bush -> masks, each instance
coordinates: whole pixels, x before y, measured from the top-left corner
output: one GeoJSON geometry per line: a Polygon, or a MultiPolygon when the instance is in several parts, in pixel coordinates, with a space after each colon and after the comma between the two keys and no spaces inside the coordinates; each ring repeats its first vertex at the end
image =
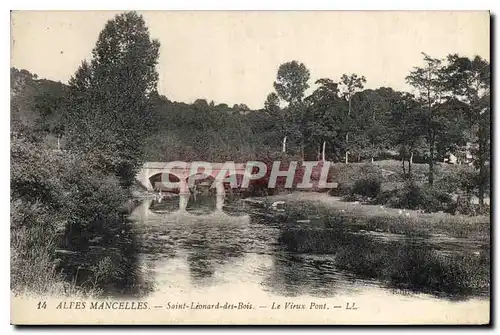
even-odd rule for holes
{"type": "Polygon", "coordinates": [[[352,191],[352,184],[348,183],[339,183],[337,188],[332,189],[328,191],[328,194],[331,196],[348,196],[352,191]]]}
{"type": "Polygon", "coordinates": [[[372,198],[376,197],[380,192],[381,188],[381,183],[379,179],[375,178],[365,178],[367,179],[362,179],[358,180],[355,182],[351,191],[351,194],[354,194],[372,198]]]}
{"type": "Polygon", "coordinates": [[[32,143],[23,139],[14,137],[11,146],[11,231],[12,275],[11,288],[15,291],[28,291],[42,293],[53,292],[53,288],[65,282],[78,285],[84,291],[96,292],[106,286],[116,285],[120,288],[126,285],[133,285],[137,274],[134,237],[130,226],[121,211],[127,195],[116,177],[104,173],[91,167],[86,160],[74,153],[58,153],[46,148],[39,143],[32,143]]]}
{"type": "Polygon", "coordinates": [[[427,212],[432,212],[443,211],[448,212],[454,207],[454,202],[451,196],[444,192],[428,187],[419,187],[414,182],[408,183],[401,189],[383,192],[375,199],[375,203],[387,205],[389,207],[423,210],[427,212]]]}
{"type": "Polygon", "coordinates": [[[37,293],[49,292],[56,283],[61,279],[57,274],[55,267],[54,254],[57,240],[55,238],[57,221],[46,207],[39,203],[28,204],[18,199],[11,203],[11,289],[16,290],[29,287],[30,291],[37,293]]]}
{"type": "MultiPolygon", "coordinates": [[[[420,243],[416,244],[406,239],[396,240],[375,239],[366,234],[354,234],[345,229],[345,224],[349,225],[345,218],[342,218],[328,229],[311,229],[311,227],[293,227],[293,229],[282,229],[277,242],[290,253],[334,254],[334,267],[356,274],[359,277],[378,280],[393,288],[408,289],[413,291],[434,294],[439,296],[444,294],[457,297],[465,297],[478,294],[489,290],[490,266],[489,248],[483,248],[477,255],[470,250],[459,251],[453,250],[449,253],[442,252],[442,248],[420,243]]],[[[408,236],[409,231],[402,233],[408,236]]],[[[367,226],[369,230],[375,228],[367,226]]]]}
{"type": "Polygon", "coordinates": [[[473,194],[477,193],[478,175],[471,167],[465,166],[457,169],[454,173],[449,173],[436,180],[435,187],[443,192],[460,194],[461,193],[469,194],[473,194]]]}

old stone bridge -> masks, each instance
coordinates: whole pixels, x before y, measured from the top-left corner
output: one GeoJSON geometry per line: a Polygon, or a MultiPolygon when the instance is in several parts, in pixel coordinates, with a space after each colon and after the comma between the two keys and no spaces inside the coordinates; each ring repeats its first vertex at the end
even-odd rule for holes
{"type": "Polygon", "coordinates": [[[198,180],[209,178],[216,182],[215,186],[218,194],[223,193],[224,189],[223,184],[223,180],[233,177],[235,181],[241,181],[242,177],[252,178],[251,173],[247,171],[246,164],[242,163],[218,163],[196,162],[191,163],[181,162],[145,162],[135,177],[141,185],[150,191],[158,189],[167,182],[175,183],[175,187],[181,194],[185,194],[189,193],[189,187],[198,180]]]}
{"type": "Polygon", "coordinates": [[[225,189],[224,182],[232,178],[234,186],[238,187],[245,176],[248,180],[252,180],[251,167],[249,172],[246,165],[241,163],[219,163],[197,162],[190,163],[182,162],[146,162],[138,172],[136,178],[139,183],[149,191],[160,190],[174,191],[175,190],[179,192],[179,211],[184,213],[191,193],[189,188],[195,184],[197,180],[211,179],[212,185],[216,190],[217,195],[216,211],[221,212],[224,201],[225,189]]]}

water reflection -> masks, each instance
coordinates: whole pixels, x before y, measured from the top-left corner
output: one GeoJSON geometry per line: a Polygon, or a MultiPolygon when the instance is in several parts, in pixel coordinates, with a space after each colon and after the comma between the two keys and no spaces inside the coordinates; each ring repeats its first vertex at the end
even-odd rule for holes
{"type": "Polygon", "coordinates": [[[67,281],[89,290],[94,294],[102,294],[110,296],[139,296],[150,293],[152,289],[150,280],[144,277],[141,271],[140,252],[139,244],[135,228],[135,223],[126,218],[124,214],[117,217],[115,221],[108,221],[106,225],[97,224],[83,234],[78,225],[68,226],[64,238],[60,243],[58,253],[58,271],[67,281]]]}
{"type": "Polygon", "coordinates": [[[138,227],[138,233],[142,236],[144,253],[159,255],[154,259],[163,259],[187,254],[186,261],[189,267],[190,279],[194,284],[205,285],[214,274],[217,268],[235,259],[244,255],[245,244],[241,242],[247,239],[252,239],[252,231],[249,226],[250,220],[248,215],[229,213],[218,211],[216,207],[217,198],[208,196],[199,195],[189,197],[185,212],[181,212],[175,205],[179,202],[177,198],[164,199],[160,202],[148,199],[135,209],[131,216],[144,225],[138,227]],[[167,251],[164,245],[168,245],[167,251]]]}
{"type": "MultiPolygon", "coordinates": [[[[450,297],[454,299],[475,295],[489,295],[489,248],[465,251],[449,250],[443,251],[439,245],[433,245],[429,239],[412,237],[407,239],[403,234],[394,239],[389,238],[377,239],[368,232],[341,225],[334,227],[306,227],[298,225],[292,229],[286,227],[281,230],[278,240],[286,252],[311,255],[328,255],[330,272],[342,271],[360,279],[376,280],[380,285],[393,289],[399,289],[450,297]]],[[[295,280],[289,273],[296,275],[299,270],[285,271],[288,281],[295,280]]],[[[313,278],[321,278],[327,284],[328,278],[320,270],[313,278]]],[[[290,264],[286,261],[284,267],[296,267],[297,260],[290,264]]],[[[304,280],[309,286],[315,282],[304,280]]]]}
{"type": "Polygon", "coordinates": [[[489,249],[461,251],[443,250],[442,246],[435,245],[426,237],[398,235],[396,239],[386,234],[382,239],[368,231],[362,230],[363,225],[346,224],[340,216],[332,222],[331,218],[322,218],[317,215],[309,220],[304,220],[304,213],[298,216],[292,213],[274,212],[272,208],[256,207],[235,197],[226,199],[222,210],[218,210],[216,196],[188,196],[185,212],[179,210],[179,199],[175,197],[159,201],[145,200],[131,215],[137,223],[136,231],[140,241],[141,251],[152,270],[162,268],[162,273],[151,278],[160,288],[168,283],[170,289],[187,285],[189,290],[221,286],[228,281],[236,281],[241,290],[246,290],[251,283],[258,283],[259,290],[279,296],[311,296],[326,297],[365,291],[369,287],[379,286],[390,290],[396,288],[442,296],[463,297],[488,294],[489,284],[489,249]]]}
{"type": "Polygon", "coordinates": [[[277,254],[273,258],[273,265],[270,272],[263,283],[264,287],[274,293],[285,296],[300,296],[305,294],[313,296],[326,297],[331,297],[340,292],[344,294],[352,291],[352,286],[353,278],[339,271],[335,267],[335,261],[331,256],[327,255],[316,256],[300,254],[281,253],[277,254]]]}
{"type": "Polygon", "coordinates": [[[244,246],[239,241],[238,237],[244,234],[248,234],[248,226],[244,221],[236,223],[234,219],[232,220],[217,221],[213,220],[200,221],[195,225],[189,225],[188,234],[179,246],[188,251],[188,255],[187,259],[189,266],[191,276],[195,282],[202,282],[213,275],[216,268],[223,264],[230,263],[234,258],[241,257],[244,252],[244,246]]]}

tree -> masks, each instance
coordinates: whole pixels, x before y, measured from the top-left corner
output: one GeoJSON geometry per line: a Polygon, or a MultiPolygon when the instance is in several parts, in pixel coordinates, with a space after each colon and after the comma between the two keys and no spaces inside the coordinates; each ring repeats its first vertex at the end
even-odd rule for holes
{"type": "Polygon", "coordinates": [[[390,148],[393,133],[388,131],[388,126],[392,111],[401,95],[390,88],[383,87],[375,90],[368,89],[360,92],[355,93],[351,100],[351,120],[356,126],[349,131],[352,135],[349,147],[351,153],[357,153],[358,157],[358,161],[361,156],[370,157],[373,163],[375,157],[390,148]]]}
{"type": "Polygon", "coordinates": [[[208,111],[210,106],[206,99],[196,99],[193,104],[195,107],[197,109],[201,111],[208,111]]]}
{"type": "Polygon", "coordinates": [[[310,73],[304,64],[296,61],[292,61],[280,65],[277,75],[277,79],[273,84],[278,96],[288,104],[285,110],[287,122],[287,136],[294,138],[300,143],[300,149],[302,160],[304,157],[304,129],[305,125],[304,118],[305,107],[303,103],[303,99],[305,95],[305,91],[309,88],[308,82],[310,78],[310,73]]]}
{"type": "Polygon", "coordinates": [[[436,142],[439,131],[445,129],[445,125],[443,123],[444,119],[438,112],[444,101],[444,94],[443,69],[442,60],[430,57],[428,54],[422,53],[425,65],[422,67],[415,67],[406,78],[407,83],[411,85],[417,90],[419,100],[425,112],[425,120],[422,124],[425,129],[426,137],[429,148],[428,165],[429,163],[429,172],[428,181],[430,185],[433,185],[434,179],[434,166],[436,142]]]}
{"type": "Polygon", "coordinates": [[[278,125],[279,130],[280,134],[280,138],[282,138],[282,152],[285,153],[286,151],[286,136],[288,132],[287,130],[287,126],[284,111],[280,107],[280,101],[278,95],[274,92],[268,93],[268,95],[264,103],[264,109],[271,117],[275,119],[278,125]]]}
{"type": "Polygon", "coordinates": [[[215,106],[215,108],[216,110],[221,111],[227,112],[229,109],[229,108],[228,104],[224,103],[221,103],[215,106]]]}
{"type": "MultiPolygon", "coordinates": [[[[340,83],[343,97],[348,101],[348,118],[350,118],[351,112],[351,99],[356,91],[363,89],[364,85],[366,82],[366,78],[363,76],[359,76],[353,73],[349,76],[345,74],[342,75],[340,83]]],[[[345,157],[345,163],[348,164],[349,149],[347,147],[349,139],[349,131],[347,131],[345,137],[346,146],[345,157]]],[[[350,125],[347,126],[350,128],[350,125]]]]}
{"type": "Polygon", "coordinates": [[[37,123],[37,128],[41,131],[46,133],[50,136],[55,136],[57,139],[57,149],[61,149],[60,140],[64,133],[65,129],[64,119],[67,108],[67,86],[66,86],[59,82],[53,82],[46,80],[41,80],[39,84],[41,91],[35,98],[35,109],[39,112],[40,118],[37,123]]]}
{"type": "Polygon", "coordinates": [[[242,103],[240,103],[238,107],[240,110],[245,111],[249,111],[250,109],[246,104],[242,103]]]}
{"type": "Polygon", "coordinates": [[[70,81],[71,101],[72,106],[68,120],[69,145],[73,148],[77,148],[93,160],[96,165],[116,173],[120,178],[123,186],[130,186],[143,155],[142,144],[155,125],[152,110],[151,97],[156,91],[158,76],[156,69],[159,53],[159,42],[151,39],[143,18],[135,12],[128,12],[116,16],[105,25],[92,52],[91,62],[84,61],[70,81]]]}
{"type": "Polygon", "coordinates": [[[37,76],[25,70],[19,70],[15,68],[11,68],[10,74],[11,78],[11,97],[10,101],[11,109],[11,115],[10,119],[11,123],[11,130],[16,131],[21,131],[25,132],[28,130],[33,131],[40,118],[40,113],[36,113],[36,100],[39,94],[39,90],[40,86],[36,80],[37,76]]]}
{"type": "Polygon", "coordinates": [[[405,163],[406,159],[408,162],[408,173],[407,177],[411,180],[411,169],[413,161],[413,156],[415,152],[422,152],[425,145],[425,139],[424,124],[426,115],[422,113],[420,105],[412,94],[398,92],[399,97],[391,111],[391,118],[389,122],[390,126],[390,133],[393,134],[392,138],[392,142],[395,147],[399,147],[402,161],[403,176],[406,176],[405,163]]]}
{"type": "Polygon", "coordinates": [[[470,126],[475,134],[475,143],[476,149],[474,153],[475,158],[474,162],[479,171],[478,181],[479,191],[478,195],[480,206],[484,206],[484,196],[488,182],[489,176],[486,163],[490,158],[490,136],[491,104],[490,91],[491,71],[489,62],[476,55],[472,60],[466,57],[462,57],[457,54],[451,54],[447,56],[448,64],[444,70],[446,84],[449,91],[452,95],[451,99],[461,102],[470,126]]]}
{"type": "Polygon", "coordinates": [[[310,78],[310,72],[303,63],[299,63],[296,61],[292,61],[283,64],[279,67],[276,80],[274,83],[274,87],[279,97],[285,101],[290,105],[300,103],[305,95],[305,91],[309,88],[308,82],[310,78]]]}
{"type": "Polygon", "coordinates": [[[318,150],[318,155],[325,159],[326,151],[326,144],[328,144],[329,152],[338,158],[340,153],[344,150],[344,138],[347,107],[344,100],[339,97],[338,83],[328,78],[323,78],[316,81],[318,88],[308,97],[305,100],[308,110],[306,120],[306,137],[312,144],[314,148],[318,150]]]}
{"type": "Polygon", "coordinates": [[[274,92],[270,92],[272,93],[269,93],[264,103],[264,107],[266,111],[273,115],[277,115],[281,106],[279,106],[280,102],[278,95],[274,92]]]}

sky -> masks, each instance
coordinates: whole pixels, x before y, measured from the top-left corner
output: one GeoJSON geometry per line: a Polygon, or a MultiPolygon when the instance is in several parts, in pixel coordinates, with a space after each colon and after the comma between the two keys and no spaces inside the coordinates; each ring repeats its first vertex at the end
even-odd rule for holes
{"type": "MultiPolygon", "coordinates": [[[[443,58],[451,52],[470,57],[478,55],[490,61],[490,21],[488,12],[448,12],[404,11],[400,12],[366,11],[351,12],[331,11],[234,11],[230,12],[220,11],[143,11],[143,15],[152,37],[158,39],[161,44],[158,68],[159,76],[158,91],[171,100],[190,103],[199,98],[227,104],[244,103],[251,108],[262,108],[266,95],[273,91],[273,82],[280,64],[294,60],[304,63],[311,73],[311,91],[316,80],[322,78],[340,79],[342,74],[356,73],[367,78],[366,88],[391,87],[397,90],[412,91],[404,81],[412,67],[422,65],[422,51],[434,57],[443,58]]],[[[14,11],[11,15],[11,66],[29,71],[41,77],[66,83],[84,59],[90,59],[92,49],[107,20],[111,19],[119,12],[103,11],[14,11]]]]}

